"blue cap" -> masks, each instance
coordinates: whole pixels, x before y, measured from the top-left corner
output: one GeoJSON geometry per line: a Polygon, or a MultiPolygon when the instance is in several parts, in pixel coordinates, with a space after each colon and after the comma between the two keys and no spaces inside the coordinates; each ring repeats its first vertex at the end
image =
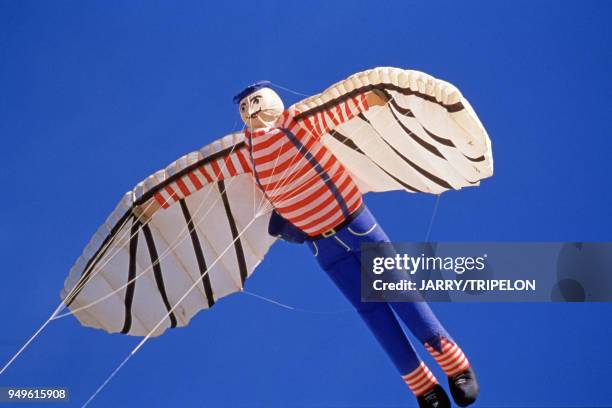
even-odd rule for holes
{"type": "Polygon", "coordinates": [[[233,101],[235,104],[239,104],[242,99],[262,88],[270,87],[271,83],[270,81],[262,80],[248,86],[242,91],[233,97],[233,101]]]}

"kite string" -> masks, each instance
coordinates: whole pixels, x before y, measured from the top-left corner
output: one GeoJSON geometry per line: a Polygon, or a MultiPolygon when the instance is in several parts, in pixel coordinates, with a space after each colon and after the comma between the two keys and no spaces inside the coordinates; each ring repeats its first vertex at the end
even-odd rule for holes
{"type": "MultiPolygon", "coordinates": [[[[278,190],[283,184],[282,182],[285,178],[287,171],[291,170],[293,164],[295,160],[299,158],[299,154],[303,147],[304,149],[307,143],[303,143],[301,147],[298,150],[297,154],[293,157],[291,161],[283,173],[274,184],[274,191],[278,190]]],[[[258,212],[266,206],[272,207],[272,205],[267,199],[265,192],[262,198],[258,207],[258,212]]],[[[270,173],[273,175],[275,170],[278,165],[278,160],[280,157],[282,150],[280,148],[277,157],[270,173]]],[[[305,94],[300,93],[276,84],[270,83],[282,89],[284,89],[293,93],[305,96],[310,96],[305,94]]],[[[294,175],[298,174],[300,170],[306,166],[306,163],[302,163],[302,167],[301,167],[293,172],[293,176],[294,175]]],[[[309,133],[308,137],[315,137],[315,135],[307,129],[304,130],[309,133]]],[[[304,176],[314,169],[312,166],[304,175],[304,176]]],[[[285,185],[292,180],[290,176],[288,181],[286,179],[285,185]]],[[[252,163],[254,175],[255,176],[254,162],[252,163]]],[[[317,173],[312,177],[316,177],[319,175],[317,173]]],[[[249,105],[250,108],[250,102],[246,101],[249,105]]]]}
{"type": "Polygon", "coordinates": [[[125,365],[143,346],[166,320],[191,292],[204,278],[208,273],[225,254],[228,250],[234,246],[236,241],[240,239],[241,237],[257,218],[258,217],[253,217],[251,220],[224,249],[211,264],[205,273],[204,273],[193,283],[176,303],[164,315],[139,343],[135,346],[125,359],[118,365],[106,379],[96,390],[82,406],[81,408],[85,408],[106,386],[112,379],[125,365]]]}
{"type": "MultiPolygon", "coordinates": [[[[74,293],[82,288],[84,284],[77,283],[60,303],[49,317],[5,364],[0,371],[0,376],[4,373],[27,347],[32,343],[34,339],[38,337],[41,333],[51,321],[56,319],[58,315],[66,306],[65,300],[70,298],[74,293]]],[[[112,245],[113,239],[111,239],[103,245],[98,251],[91,265],[95,265],[99,259],[103,257],[103,254],[110,245],[112,245]]],[[[119,230],[123,228],[130,218],[126,217],[120,225],[119,230]]],[[[90,270],[89,268],[83,271],[82,275],[86,274],[90,270]]],[[[151,202],[145,209],[145,212],[152,204],[151,202]]],[[[126,234],[118,240],[120,241],[126,234]]],[[[137,217],[142,217],[142,214],[137,217]]],[[[95,276],[96,273],[91,277],[95,276]]]]}
{"type": "MultiPolygon", "coordinates": [[[[259,204],[255,204],[256,201],[254,193],[253,210],[256,217],[262,209],[267,203],[267,198],[266,193],[262,186],[261,190],[262,194],[259,204]]],[[[250,155],[251,159],[252,175],[253,181],[256,179],[255,172],[255,161],[253,151],[253,135],[250,126],[249,131],[251,140],[249,142],[250,155]]],[[[274,163],[272,169],[271,173],[273,174],[278,164],[282,149],[279,149],[274,163]]],[[[250,110],[251,102],[247,100],[247,112],[251,111],[250,110]]],[[[258,182],[254,182],[253,187],[254,191],[257,187],[258,182]]],[[[252,119],[249,115],[249,124],[252,125],[252,119]]]]}
{"type": "MultiPolygon", "coordinates": [[[[298,149],[296,154],[294,155],[289,164],[282,174],[274,184],[273,190],[275,192],[295,181],[302,169],[306,167],[307,161],[303,160],[299,168],[294,168],[293,163],[294,165],[295,160],[299,159],[302,151],[310,141],[310,139],[316,138],[316,135],[308,129],[300,125],[300,127],[308,133],[308,138],[298,149]],[[293,171],[286,179],[285,176],[289,170],[293,171]]],[[[305,185],[311,180],[321,175],[315,171],[315,167],[311,166],[301,177],[309,176],[302,184],[305,185]],[[312,172],[315,173],[311,176],[308,174],[312,172]]],[[[274,174],[277,165],[276,162],[270,174],[274,174]]],[[[262,203],[263,204],[272,206],[272,202],[262,203]]],[[[279,149],[279,155],[281,150],[279,149]]]]}
{"type": "Polygon", "coordinates": [[[53,319],[63,308],[63,302],[61,302],[51,315],[22,346],[8,361],[0,370],[0,375],[2,375],[12,364],[21,354],[47,326],[53,319]]]}
{"type": "MultiPolygon", "coordinates": [[[[277,191],[283,184],[283,181],[287,172],[293,168],[293,163],[299,158],[299,154],[307,143],[304,143],[298,150],[297,154],[295,154],[283,172],[274,184],[273,190],[277,191]]],[[[273,205],[268,199],[266,192],[262,187],[261,189],[263,194],[257,208],[256,213],[257,215],[261,214],[265,207],[269,207],[268,212],[274,209],[273,205]]],[[[274,172],[278,166],[278,161],[283,149],[279,149],[274,163],[270,172],[271,175],[274,175],[274,172]]],[[[252,155],[253,178],[255,178],[255,167],[254,158],[252,155]]],[[[306,163],[302,163],[302,167],[296,170],[293,174],[297,173],[306,166],[306,163]]],[[[249,115],[249,129],[252,129],[252,119],[249,115]]],[[[247,100],[247,111],[250,111],[251,102],[247,100]]],[[[314,137],[314,134],[307,129],[305,130],[309,133],[309,137],[314,137]]],[[[303,175],[307,174],[315,168],[311,168],[303,175]]],[[[251,141],[251,153],[253,152],[252,139],[251,141]]],[[[317,173],[313,176],[316,177],[317,173]]]]}
{"type": "Polygon", "coordinates": [[[115,376],[123,367],[130,359],[134,354],[135,354],[133,350],[113,371],[105,380],[88,399],[81,407],[82,408],[87,407],[115,376]]]}
{"type": "MultiPolygon", "coordinates": [[[[56,319],[59,314],[65,307],[65,302],[61,301],[56,308],[49,317],[20,348],[5,364],[0,371],[1,376],[12,364],[25,350],[40,334],[48,325],[52,321],[56,319]]],[[[73,289],[69,292],[65,299],[69,298],[76,289],[77,291],[78,282],[73,289]]],[[[103,252],[110,245],[112,240],[109,240],[104,247],[99,253],[103,252]]],[[[127,221],[127,217],[123,222],[121,228],[124,226],[127,221]]]]}
{"type": "Polygon", "coordinates": [[[269,303],[287,310],[298,312],[314,314],[325,314],[323,315],[339,314],[354,310],[350,308],[341,309],[333,311],[319,311],[302,308],[297,307],[289,305],[267,297],[266,297],[244,289],[240,292],[255,298],[269,303]]]}
{"type": "MultiPolygon", "coordinates": [[[[94,258],[89,262],[87,268],[81,272],[81,276],[75,285],[65,297],[61,304],[68,306],[83,288],[87,282],[94,278],[128,243],[138,232],[138,231],[132,234],[131,231],[126,229],[118,239],[116,244],[117,250],[111,255],[100,265],[99,262],[103,260],[106,255],[106,250],[115,243],[115,237],[111,237],[101,248],[99,248],[94,258]],[[121,241],[128,235],[130,235],[128,239],[124,242],[121,241]],[[89,273],[93,270],[93,274],[89,273]]],[[[153,205],[153,201],[150,201],[141,213],[134,219],[133,223],[139,222],[149,208],[153,205]]],[[[120,232],[130,219],[127,215],[117,230],[120,232]]],[[[167,199],[163,199],[165,200],[164,204],[168,203],[167,199]]],[[[128,210],[133,212],[133,209],[128,210]]]]}
{"type": "MultiPolygon", "coordinates": [[[[0,371],[1,376],[25,350],[40,334],[48,325],[51,321],[74,314],[76,312],[72,311],[63,314],[59,314],[66,306],[65,300],[71,298],[72,294],[83,288],[85,284],[98,274],[102,268],[120,252],[123,246],[127,244],[129,240],[122,244],[114,254],[108,258],[104,264],[98,268],[98,270],[81,284],[77,283],[60,303],[49,317],[5,364],[0,371]]],[[[99,251],[91,264],[94,269],[99,258],[104,258],[103,254],[112,243],[113,239],[110,239],[99,251]]],[[[149,201],[143,213],[139,214],[134,222],[139,222],[144,213],[153,205],[153,201],[149,201]]],[[[123,228],[130,218],[127,216],[120,226],[119,231],[123,228]]],[[[129,283],[105,297],[108,298],[122,289],[127,286],[129,283]]],[[[83,310],[94,305],[89,304],[78,309],[83,310]]],[[[194,214],[198,213],[203,204],[203,202],[196,210],[194,214]]],[[[120,241],[128,234],[127,230],[118,241],[120,241]]],[[[138,231],[134,234],[130,235],[130,239],[139,232],[138,231]]],[[[201,222],[205,219],[206,215],[199,221],[201,222]]],[[[83,271],[82,276],[85,276],[85,271],[83,271]]],[[[235,144],[229,153],[235,148],[235,144]]],[[[234,127],[238,124],[236,120],[234,127]]],[[[211,188],[207,195],[210,194],[211,188]]],[[[172,250],[172,247],[167,250],[172,250]]],[[[179,235],[183,233],[183,230],[179,235]]],[[[97,300],[95,303],[99,303],[97,300]]]]}
{"type": "Polygon", "coordinates": [[[309,97],[313,95],[311,95],[299,92],[286,87],[280,85],[276,83],[270,82],[271,85],[275,87],[286,91],[296,95],[309,97]]]}
{"type": "Polygon", "coordinates": [[[425,242],[428,242],[431,233],[435,218],[436,217],[439,205],[441,194],[438,194],[436,199],[432,213],[427,231],[425,238],[425,242]]]}

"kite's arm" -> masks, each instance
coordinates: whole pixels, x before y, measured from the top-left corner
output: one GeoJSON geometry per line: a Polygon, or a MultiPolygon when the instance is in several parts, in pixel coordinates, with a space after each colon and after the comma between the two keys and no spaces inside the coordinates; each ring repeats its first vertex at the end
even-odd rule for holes
{"type": "Polygon", "coordinates": [[[251,173],[251,165],[246,147],[243,143],[241,146],[231,149],[226,152],[221,151],[217,154],[212,154],[208,157],[202,158],[202,164],[183,174],[177,177],[175,176],[171,182],[165,185],[153,194],[153,197],[144,203],[134,207],[134,214],[144,222],[148,221],[159,208],[167,208],[176,202],[185,198],[207,185],[231,178],[240,174],[251,173]]]}
{"type": "Polygon", "coordinates": [[[353,97],[344,98],[327,106],[324,105],[319,108],[301,113],[297,112],[293,118],[310,134],[320,138],[323,134],[328,133],[333,129],[338,126],[369,110],[372,106],[382,106],[387,102],[386,97],[383,93],[377,90],[372,90],[357,95],[353,97]]]}
{"type": "Polygon", "coordinates": [[[388,98],[386,94],[382,91],[378,89],[373,89],[372,91],[366,92],[366,99],[368,106],[383,106],[388,102],[388,98]]]}

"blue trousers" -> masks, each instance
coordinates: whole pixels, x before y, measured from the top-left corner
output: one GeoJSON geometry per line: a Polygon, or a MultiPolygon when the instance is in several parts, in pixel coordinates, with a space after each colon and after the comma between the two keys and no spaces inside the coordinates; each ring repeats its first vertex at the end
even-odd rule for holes
{"type": "MultiPolygon", "coordinates": [[[[399,323],[395,315],[400,318],[420,342],[436,343],[440,337],[451,338],[435,316],[426,302],[361,302],[361,243],[389,242],[389,238],[366,207],[346,226],[330,237],[306,242],[320,265],[355,308],[402,375],[410,373],[420,365],[421,361],[399,323]]],[[[394,257],[394,253],[385,255],[394,257]]]]}

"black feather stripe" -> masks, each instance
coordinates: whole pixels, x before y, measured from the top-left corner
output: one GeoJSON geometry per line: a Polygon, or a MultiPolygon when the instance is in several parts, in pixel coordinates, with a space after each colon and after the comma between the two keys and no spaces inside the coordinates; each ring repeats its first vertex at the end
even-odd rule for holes
{"type": "Polygon", "coordinates": [[[350,139],[344,135],[337,131],[332,129],[330,132],[330,135],[340,142],[358,153],[365,155],[365,153],[350,139]]]}
{"type": "Polygon", "coordinates": [[[227,195],[226,187],[223,180],[218,181],[218,188],[221,195],[226,214],[230,228],[233,240],[238,263],[242,287],[247,277],[247,269],[246,262],[242,245],[237,228],[236,224],[227,195]]]}
{"type": "Polygon", "coordinates": [[[475,158],[472,158],[468,156],[464,155],[467,159],[473,162],[481,162],[485,160],[485,156],[483,155],[479,157],[475,158]]]}
{"type": "Polygon", "coordinates": [[[128,278],[128,283],[124,302],[125,304],[125,311],[124,324],[121,333],[125,334],[128,333],[131,328],[132,322],[132,305],[135,291],[136,275],[136,260],[138,243],[138,239],[140,223],[134,219],[132,223],[130,234],[129,251],[128,278]]]}
{"type": "Polygon", "coordinates": [[[420,98],[436,104],[444,108],[450,113],[458,112],[464,109],[462,102],[458,102],[453,104],[445,104],[439,101],[433,96],[409,89],[410,88],[403,88],[393,84],[385,83],[381,83],[376,85],[368,85],[355,89],[329,101],[313,108],[305,111],[295,116],[298,121],[315,114],[330,109],[343,102],[356,96],[375,89],[383,91],[395,91],[407,96],[413,95],[420,98]]]}
{"type": "MultiPolygon", "coordinates": [[[[456,147],[452,141],[448,139],[446,139],[436,135],[423,126],[421,125],[425,132],[429,135],[435,140],[442,144],[446,145],[450,147],[456,148],[456,147]]],[[[462,153],[464,157],[473,162],[481,162],[485,160],[485,156],[484,155],[474,158],[468,156],[464,153],[462,153]]]]}
{"type": "Polygon", "coordinates": [[[111,233],[105,238],[97,251],[88,261],[82,272],[77,284],[73,287],[64,301],[67,307],[70,307],[76,298],[81,292],[86,283],[88,282],[97,264],[106,254],[113,244],[116,239],[119,229],[132,213],[128,211],[124,214],[111,231],[111,233]]]}
{"type": "Polygon", "coordinates": [[[166,292],[161,266],[156,248],[155,242],[151,231],[148,224],[143,224],[142,228],[147,246],[149,251],[151,261],[158,290],[169,315],[172,329],[177,326],[177,320],[171,306],[166,292]]]}
{"type": "Polygon", "coordinates": [[[441,144],[451,147],[455,148],[456,147],[452,141],[450,140],[436,135],[430,131],[422,125],[421,125],[425,132],[435,140],[441,144]]]}
{"type": "Polygon", "coordinates": [[[207,266],[200,241],[192,219],[192,217],[187,204],[183,198],[179,201],[180,203],[181,209],[185,219],[190,235],[199,270],[202,277],[202,282],[205,294],[207,299],[208,307],[212,307],[215,303],[210,277],[208,273],[207,266]]]}
{"type": "Polygon", "coordinates": [[[428,143],[419,137],[400,121],[392,108],[389,108],[390,111],[395,120],[405,133],[410,136],[413,140],[430,152],[439,157],[445,160],[447,160],[438,149],[434,146],[428,143]]]}
{"type": "Polygon", "coordinates": [[[409,185],[397,177],[393,175],[393,174],[382,168],[381,169],[382,171],[405,188],[413,192],[424,192],[410,185],[409,185]]]}
{"type": "Polygon", "coordinates": [[[385,92],[389,99],[390,105],[394,107],[397,111],[403,115],[408,117],[415,118],[415,116],[413,112],[408,108],[404,108],[397,103],[397,102],[389,93],[385,92]]]}
{"type": "Polygon", "coordinates": [[[427,178],[431,181],[440,186],[448,189],[452,189],[452,186],[447,182],[439,177],[438,177],[422,168],[410,160],[406,157],[394,147],[383,138],[383,141],[403,160],[418,172],[427,178]]]}
{"type": "Polygon", "coordinates": [[[364,114],[363,112],[360,112],[357,116],[361,119],[367,123],[372,126],[371,122],[369,120],[364,114]]]}
{"type": "Polygon", "coordinates": [[[365,156],[376,166],[382,171],[405,188],[406,189],[413,192],[423,192],[415,187],[411,186],[395,176],[383,168],[366,155],[352,140],[335,130],[330,131],[330,135],[343,144],[354,151],[365,156]]]}

